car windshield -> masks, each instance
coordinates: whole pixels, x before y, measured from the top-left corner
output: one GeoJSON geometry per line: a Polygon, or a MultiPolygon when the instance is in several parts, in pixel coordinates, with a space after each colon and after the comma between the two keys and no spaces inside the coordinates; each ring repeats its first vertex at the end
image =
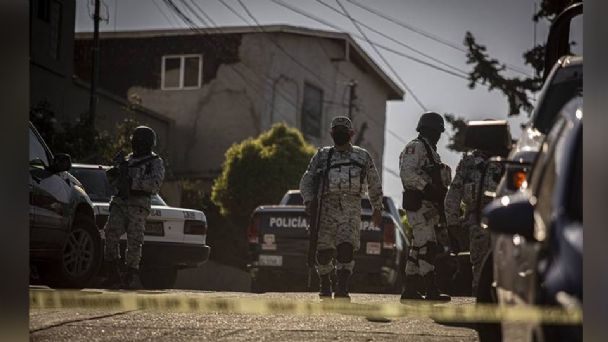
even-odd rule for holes
{"type": "Polygon", "coordinates": [[[73,175],[83,184],[85,190],[93,202],[109,202],[114,191],[107,178],[104,169],[100,168],[73,168],[70,172],[73,175]]]}
{"type": "MultiPolygon", "coordinates": [[[[72,168],[71,173],[73,175],[82,183],[85,190],[93,202],[109,202],[115,191],[107,179],[105,170],[101,168],[72,168]]],[[[157,194],[151,196],[151,205],[167,206],[166,202],[157,194]]]]}

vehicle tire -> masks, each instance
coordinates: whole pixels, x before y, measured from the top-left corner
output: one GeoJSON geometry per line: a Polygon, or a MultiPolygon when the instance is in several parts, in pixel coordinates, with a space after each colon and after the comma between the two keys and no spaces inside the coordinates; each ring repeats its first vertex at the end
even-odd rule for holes
{"type": "MultiPolygon", "coordinates": [[[[493,261],[492,254],[489,254],[485,260],[480,277],[476,297],[477,303],[492,304],[497,304],[496,289],[492,286],[493,280],[493,261]]],[[[502,342],[502,327],[500,323],[476,323],[476,329],[481,342],[502,342]]]]}
{"type": "Polygon", "coordinates": [[[102,247],[100,235],[93,218],[85,215],[79,214],[75,219],[71,230],[68,235],[62,254],[58,262],[53,264],[50,268],[49,281],[50,285],[54,287],[73,288],[83,288],[89,286],[91,282],[98,272],[102,261],[102,247]]]}
{"type": "Polygon", "coordinates": [[[154,290],[163,289],[173,289],[177,278],[177,269],[173,267],[168,267],[166,268],[144,268],[140,270],[139,275],[142,286],[146,289],[154,290]]]}

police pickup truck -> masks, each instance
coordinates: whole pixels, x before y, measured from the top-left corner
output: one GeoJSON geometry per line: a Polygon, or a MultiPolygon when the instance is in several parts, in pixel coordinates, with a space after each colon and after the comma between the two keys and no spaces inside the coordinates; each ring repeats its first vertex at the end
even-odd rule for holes
{"type": "MultiPolygon", "coordinates": [[[[271,290],[288,291],[305,290],[307,283],[307,257],[309,234],[307,217],[304,211],[303,200],[298,190],[289,190],[278,205],[262,205],[253,210],[247,232],[251,255],[250,271],[252,278],[252,290],[256,293],[271,290]]],[[[371,224],[372,209],[369,199],[362,197],[360,248],[355,254],[355,267],[351,287],[351,291],[399,292],[401,288],[408,243],[397,214],[391,214],[391,209],[396,213],[396,209],[391,199],[384,196],[383,201],[384,209],[381,227],[376,227],[371,224]]],[[[313,274],[311,290],[318,290],[317,276],[313,274]]]]}

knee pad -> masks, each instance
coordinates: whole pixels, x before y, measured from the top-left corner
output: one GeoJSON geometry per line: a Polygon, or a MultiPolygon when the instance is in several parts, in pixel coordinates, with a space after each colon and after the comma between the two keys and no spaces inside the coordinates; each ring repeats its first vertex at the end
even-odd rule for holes
{"type": "Polygon", "coordinates": [[[349,243],[342,243],[337,246],[337,261],[341,263],[349,263],[353,260],[354,254],[353,256],[354,252],[353,246],[349,243]]]}
{"type": "Polygon", "coordinates": [[[320,265],[327,265],[332,262],[331,261],[333,256],[333,250],[331,249],[328,249],[324,250],[318,250],[316,255],[317,257],[317,263],[320,265]]]}

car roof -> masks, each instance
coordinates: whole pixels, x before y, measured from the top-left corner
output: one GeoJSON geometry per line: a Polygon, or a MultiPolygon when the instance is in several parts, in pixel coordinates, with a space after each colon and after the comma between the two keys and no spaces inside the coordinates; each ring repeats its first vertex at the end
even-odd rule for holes
{"type": "Polygon", "coordinates": [[[564,56],[558,60],[545,81],[539,95],[538,101],[531,115],[530,122],[535,127],[539,125],[543,127],[537,127],[541,132],[546,133],[546,125],[553,120],[546,121],[553,116],[557,110],[564,105],[558,99],[569,100],[570,93],[575,91],[572,87],[573,82],[581,82],[582,87],[583,71],[583,56],[564,56]],[[562,92],[556,100],[556,91],[562,92]],[[563,93],[564,91],[568,94],[563,93]]]}

